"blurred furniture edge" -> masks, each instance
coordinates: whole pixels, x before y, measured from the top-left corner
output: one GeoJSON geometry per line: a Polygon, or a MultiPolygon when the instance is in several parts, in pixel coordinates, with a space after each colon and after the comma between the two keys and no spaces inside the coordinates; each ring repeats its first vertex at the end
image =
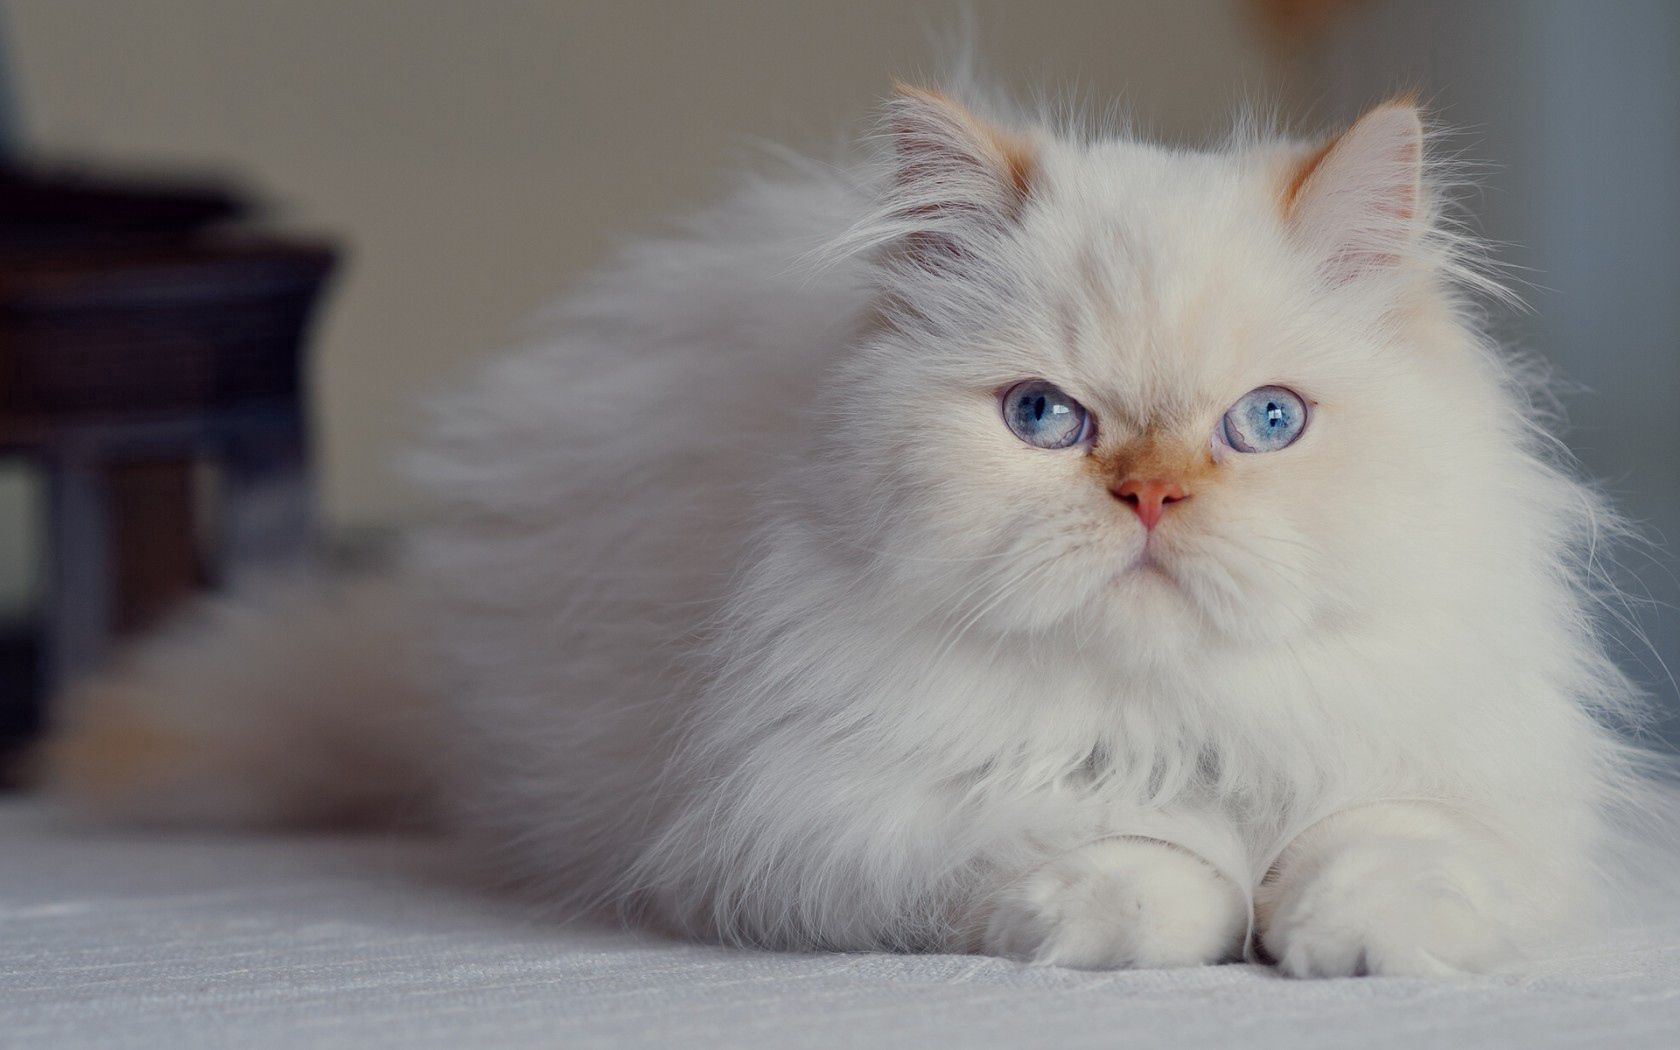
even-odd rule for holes
{"type": "MultiPolygon", "coordinates": [[[[43,472],[47,495],[46,601],[33,694],[46,696],[99,663],[114,635],[147,627],[198,586],[217,581],[234,558],[276,557],[301,550],[311,532],[303,341],[335,257],[326,243],[275,238],[231,223],[248,215],[246,203],[220,187],[116,180],[76,173],[0,169],[0,454],[26,457],[43,472]]],[[[14,713],[13,726],[27,726],[40,712],[14,713]]],[[[4,697],[13,706],[29,707],[29,698],[4,697]]]]}

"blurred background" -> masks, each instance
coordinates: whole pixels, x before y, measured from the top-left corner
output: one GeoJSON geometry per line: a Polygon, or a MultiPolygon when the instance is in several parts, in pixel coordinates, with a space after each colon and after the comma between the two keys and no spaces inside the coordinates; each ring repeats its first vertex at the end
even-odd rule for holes
{"type": "MultiPolygon", "coordinates": [[[[417,421],[411,404],[516,338],[523,319],[624,238],[719,194],[762,139],[825,152],[861,125],[895,76],[913,80],[937,68],[934,43],[971,13],[987,67],[1014,89],[1119,102],[1139,126],[1174,142],[1216,138],[1245,101],[1278,111],[1304,130],[1333,126],[1395,91],[1418,88],[1451,134],[1445,147],[1483,165],[1468,204],[1482,233],[1500,242],[1531,310],[1495,314],[1501,336],[1545,355],[1571,383],[1569,443],[1659,544],[1680,537],[1680,5],[1666,0],[1228,0],[912,3],[895,0],[286,0],[6,0],[0,4],[0,448],[0,736],[22,737],[39,717],[32,696],[109,652],[110,634],[152,624],[192,588],[215,583],[240,552],[274,554],[312,519],[352,547],[426,513],[392,465],[417,421]]],[[[1639,603],[1623,635],[1627,668],[1680,711],[1669,667],[1680,668],[1680,585],[1667,547],[1627,560],[1639,603]]]]}

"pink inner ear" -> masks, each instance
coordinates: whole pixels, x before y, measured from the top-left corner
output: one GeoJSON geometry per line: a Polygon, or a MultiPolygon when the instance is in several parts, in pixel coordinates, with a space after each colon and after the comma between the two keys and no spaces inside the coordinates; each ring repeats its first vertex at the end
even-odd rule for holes
{"type": "Polygon", "coordinates": [[[1420,191],[1422,159],[1422,129],[1415,110],[1403,111],[1407,121],[1405,125],[1395,129],[1395,140],[1391,142],[1387,156],[1381,159],[1378,168],[1391,176],[1393,183],[1375,195],[1375,205],[1396,218],[1409,220],[1414,216],[1420,191]]]}
{"type": "Polygon", "coordinates": [[[1326,276],[1338,284],[1396,264],[1416,237],[1422,166],[1422,123],[1416,106],[1398,101],[1375,108],[1329,146],[1305,159],[1285,190],[1285,210],[1303,242],[1323,260],[1326,276]]]}

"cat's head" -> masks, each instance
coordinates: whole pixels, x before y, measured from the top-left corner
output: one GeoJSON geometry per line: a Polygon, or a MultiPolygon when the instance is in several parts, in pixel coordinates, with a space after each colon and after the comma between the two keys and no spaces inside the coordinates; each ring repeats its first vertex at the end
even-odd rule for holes
{"type": "Polygon", "coordinates": [[[1242,644],[1287,638],[1325,622],[1346,622],[1450,580],[1485,545],[1487,489],[1509,461],[1506,401],[1496,369],[1457,319],[1453,289],[1460,270],[1423,176],[1424,135],[1417,107],[1405,99],[1380,106],[1326,144],[1252,138],[1219,152],[1195,153],[1118,140],[1079,141],[1041,128],[1002,129],[940,93],[904,90],[886,117],[892,157],[879,208],[853,235],[874,244],[880,322],[840,379],[831,448],[845,515],[895,585],[950,619],[953,629],[1060,632],[1087,642],[1171,655],[1213,640],[1242,644]]]}

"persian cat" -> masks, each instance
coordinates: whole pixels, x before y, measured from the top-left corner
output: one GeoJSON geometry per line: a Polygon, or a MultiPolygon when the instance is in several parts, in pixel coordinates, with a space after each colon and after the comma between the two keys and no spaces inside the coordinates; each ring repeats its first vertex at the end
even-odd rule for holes
{"type": "Polygon", "coordinates": [[[640,243],[572,298],[551,333],[446,400],[413,469],[439,509],[383,580],[274,584],[210,608],[68,698],[48,764],[58,788],[105,808],[164,820],[299,821],[396,812],[426,802],[458,834],[496,844],[500,866],[575,909],[604,908],[695,937],[791,948],[980,952],[1077,967],[1168,967],[1267,956],[1290,975],[1431,974],[1508,965],[1589,910],[1614,804],[1639,782],[1615,726],[1635,702],[1599,636],[1590,547],[1612,518],[1553,452],[1521,367],[1478,332],[1472,245],[1445,220],[1416,105],[1392,100],[1321,144],[1244,131],[1209,153],[1051,128],[932,91],[903,89],[885,106],[876,148],[853,163],[749,181],[677,236],[640,243]]]}

